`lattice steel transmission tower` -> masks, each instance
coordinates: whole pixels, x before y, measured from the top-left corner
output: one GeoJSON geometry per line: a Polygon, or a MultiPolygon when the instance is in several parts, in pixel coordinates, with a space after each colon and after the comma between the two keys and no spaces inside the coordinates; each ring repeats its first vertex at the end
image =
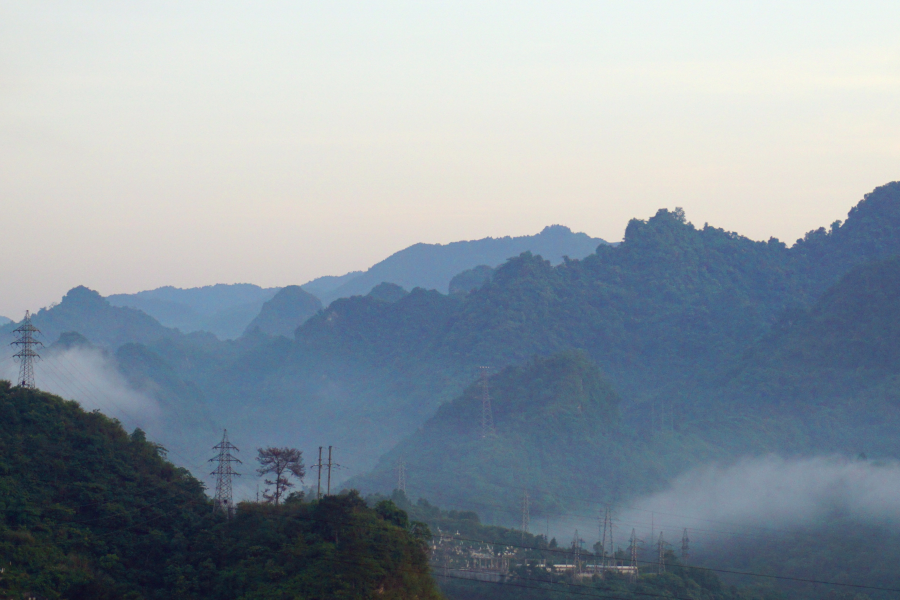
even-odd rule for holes
{"type": "Polygon", "coordinates": [[[229,442],[227,435],[227,430],[224,430],[222,441],[212,448],[218,451],[218,456],[209,460],[209,462],[217,462],[217,469],[210,474],[216,475],[216,492],[214,506],[214,511],[224,511],[226,518],[231,518],[234,513],[234,508],[232,494],[232,478],[241,476],[232,467],[232,463],[242,464],[240,460],[232,455],[232,451],[239,452],[238,448],[229,442]]]}
{"type": "Polygon", "coordinates": [[[578,531],[576,528],[574,535],[572,544],[573,550],[573,573],[577,575],[581,572],[580,566],[581,554],[581,540],[578,533],[578,531]]]}
{"type": "Polygon", "coordinates": [[[665,570],[665,544],[662,530],[659,535],[658,544],[658,574],[662,574],[665,570]]]}
{"type": "Polygon", "coordinates": [[[494,424],[489,392],[488,381],[488,371],[491,367],[483,366],[479,367],[481,371],[482,395],[482,409],[481,438],[485,439],[495,434],[494,424]]]}
{"type": "Polygon", "coordinates": [[[603,522],[600,528],[600,564],[605,567],[607,563],[606,561],[607,549],[607,532],[609,512],[608,507],[604,513],[603,522]]]}
{"type": "Polygon", "coordinates": [[[398,469],[398,480],[397,489],[405,494],[407,490],[406,487],[406,467],[405,462],[401,460],[398,463],[397,471],[398,469]]]}
{"type": "Polygon", "coordinates": [[[604,515],[603,524],[601,530],[601,563],[603,567],[616,565],[614,541],[613,540],[613,518],[611,508],[606,508],[604,515]],[[607,553],[609,553],[609,560],[607,560],[607,553]]]}
{"type": "Polygon", "coordinates": [[[690,556],[689,541],[688,532],[686,528],[683,531],[681,550],[681,558],[684,565],[688,565],[688,560],[690,556]]]}
{"type": "Polygon", "coordinates": [[[31,323],[31,316],[28,310],[26,311],[24,320],[20,326],[13,331],[17,339],[10,344],[19,348],[18,352],[12,356],[20,361],[20,365],[19,376],[17,381],[17,385],[24,388],[35,389],[35,383],[33,361],[40,358],[40,354],[34,349],[44,344],[34,338],[34,334],[41,332],[31,323]]]}
{"type": "Polygon", "coordinates": [[[631,536],[631,571],[630,578],[632,583],[636,583],[638,576],[637,549],[637,541],[636,532],[634,528],[633,528],[631,536]]]}
{"type": "Polygon", "coordinates": [[[525,535],[528,533],[530,522],[530,510],[529,495],[527,490],[525,490],[524,493],[522,509],[522,537],[524,542],[525,535]]]}

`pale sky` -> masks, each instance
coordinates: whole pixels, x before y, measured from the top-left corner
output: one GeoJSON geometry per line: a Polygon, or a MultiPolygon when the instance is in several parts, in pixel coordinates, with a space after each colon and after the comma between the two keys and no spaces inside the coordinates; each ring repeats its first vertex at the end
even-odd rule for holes
{"type": "Polygon", "coordinates": [[[864,194],[900,175],[900,2],[488,2],[164,2],[53,2],[0,0],[0,278],[0,314],[15,318],[57,300],[79,283],[108,294],[172,285],[183,287],[243,281],[271,287],[364,268],[409,244],[535,233],[554,222],[612,241],[619,240],[630,217],[648,218],[660,207],[684,206],[689,221],[716,225],[761,240],[774,235],[790,243],[808,230],[842,218],[864,194]]]}

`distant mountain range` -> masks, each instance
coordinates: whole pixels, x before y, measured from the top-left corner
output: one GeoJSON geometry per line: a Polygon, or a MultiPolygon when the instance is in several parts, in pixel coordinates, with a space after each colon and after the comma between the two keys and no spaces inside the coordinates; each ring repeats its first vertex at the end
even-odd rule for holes
{"type": "MultiPolygon", "coordinates": [[[[40,338],[46,346],[58,340],[61,334],[68,332],[78,332],[94,344],[113,350],[125,344],[132,343],[148,344],[173,335],[178,335],[178,331],[163,326],[155,319],[139,309],[114,305],[98,293],[83,286],[79,286],[69,291],[58,304],[40,310],[32,316],[32,322],[41,332],[40,338]]],[[[7,334],[16,327],[17,323],[10,322],[0,327],[0,334],[7,334]]]]}
{"type": "MultiPolygon", "coordinates": [[[[774,238],[762,243],[711,226],[694,227],[680,209],[662,209],[650,218],[630,221],[621,245],[598,244],[588,256],[555,262],[528,250],[497,265],[480,254],[443,281],[443,291],[386,279],[320,309],[311,296],[292,286],[273,298],[244,337],[225,342],[204,334],[183,335],[132,309],[113,307],[81,290],[40,316],[42,326],[62,328],[78,306],[91,309],[82,319],[103,335],[82,332],[88,339],[131,340],[115,352],[120,371],[144,390],[160,390],[169,406],[182,403],[210,413],[241,448],[267,445],[334,446],[342,469],[337,476],[370,490],[390,491],[397,459],[415,464],[420,491],[452,486],[456,494],[445,503],[519,502],[521,488],[501,493],[485,484],[502,476],[485,467],[479,481],[457,477],[491,454],[478,454],[478,387],[471,387],[483,366],[491,367],[499,440],[494,459],[507,483],[525,482],[575,497],[587,495],[622,498],[657,489],[672,477],[700,462],[768,452],[836,452],[900,459],[900,445],[890,431],[900,427],[900,360],[895,355],[895,316],[900,315],[900,268],[893,260],[900,255],[900,181],[877,188],[850,210],[847,220],[813,230],[790,246],[774,238]],[[563,458],[587,476],[561,480],[551,471],[563,458]],[[128,335],[116,333],[128,320],[128,335]]],[[[535,514],[564,510],[568,500],[535,495],[535,514]]],[[[433,250],[454,254],[453,244],[399,255],[420,257],[406,265],[444,263],[423,257],[433,250]]],[[[345,293],[361,274],[343,280],[331,293],[345,293]]],[[[546,229],[541,235],[580,236],[546,229]]],[[[198,431],[197,448],[209,446],[198,431]]]]}
{"type": "MultiPolygon", "coordinates": [[[[303,284],[303,289],[326,305],[338,298],[367,294],[377,285],[384,282],[396,284],[409,291],[417,287],[447,292],[451,279],[461,272],[481,265],[496,266],[512,256],[528,251],[545,256],[555,264],[561,261],[563,256],[578,259],[592,253],[603,240],[572,231],[564,226],[554,225],[533,236],[490,238],[446,244],[416,244],[394,254],[365,271],[358,271],[339,276],[324,276],[303,284]]],[[[176,328],[184,333],[207,331],[222,339],[235,339],[241,336],[259,315],[265,303],[272,299],[282,288],[264,288],[251,284],[218,284],[204,287],[183,289],[168,286],[132,294],[117,294],[107,297],[111,305],[140,309],[168,328],[176,328]]],[[[286,310],[291,310],[282,302],[279,306],[286,310]]]]}
{"type": "Polygon", "coordinates": [[[259,313],[263,305],[278,292],[281,288],[264,288],[251,284],[218,284],[204,287],[183,289],[168,286],[132,294],[117,294],[107,297],[112,306],[136,308],[153,317],[167,327],[176,328],[183,332],[206,331],[214,334],[221,339],[235,339],[243,333],[247,326],[259,313]]]}
{"type": "Polygon", "coordinates": [[[317,296],[327,305],[336,299],[359,295],[365,295],[381,282],[395,283],[409,291],[417,287],[448,293],[451,279],[459,273],[481,265],[496,267],[509,258],[527,251],[543,256],[553,264],[559,264],[566,255],[572,259],[580,259],[593,253],[599,245],[607,245],[601,238],[593,238],[583,233],[574,233],[566,226],[554,225],[546,227],[538,234],[529,236],[492,238],[443,244],[416,244],[394,254],[363,272],[352,272],[340,277],[322,277],[306,283],[302,287],[317,296]]]}

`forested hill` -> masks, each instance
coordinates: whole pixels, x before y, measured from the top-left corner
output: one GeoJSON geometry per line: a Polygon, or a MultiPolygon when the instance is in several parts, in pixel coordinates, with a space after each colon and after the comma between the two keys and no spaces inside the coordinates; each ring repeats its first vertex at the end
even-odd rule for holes
{"type": "MultiPolygon", "coordinates": [[[[692,413],[704,418],[726,415],[735,421],[749,417],[755,425],[752,434],[761,439],[768,439],[771,448],[785,453],[804,453],[812,446],[822,452],[836,452],[853,456],[860,453],[879,458],[900,457],[900,444],[895,433],[900,426],[900,263],[899,257],[855,267],[811,306],[787,311],[769,333],[705,386],[696,390],[690,401],[692,413]]],[[[733,453],[747,436],[746,432],[731,438],[723,434],[721,444],[733,453]]]]}
{"type": "Polygon", "coordinates": [[[148,441],[139,429],[129,436],[118,423],[98,413],[85,413],[74,402],[0,382],[0,555],[3,559],[0,593],[3,598],[63,598],[83,600],[164,599],[217,600],[310,597],[420,599],[439,598],[430,575],[423,543],[395,523],[392,514],[369,509],[356,493],[330,497],[318,502],[294,502],[280,507],[244,503],[230,522],[215,514],[200,482],[165,459],[166,450],[148,441]]]}
{"type": "Polygon", "coordinates": [[[791,248],[777,240],[758,242],[709,226],[698,229],[688,222],[681,211],[661,210],[647,221],[631,220],[620,246],[600,246],[594,254],[580,261],[568,260],[556,267],[528,252],[505,263],[489,282],[460,301],[419,292],[391,305],[358,299],[337,302],[298,331],[298,346],[339,355],[345,360],[400,364],[430,360],[474,374],[473,367],[484,364],[498,366],[520,362],[536,354],[547,354],[575,347],[587,350],[626,396],[645,396],[676,380],[718,367],[724,359],[734,356],[760,337],[790,307],[807,305],[855,265],[900,253],[900,182],[876,189],[855,207],[844,224],[811,232],[791,248]]]}
{"type": "Polygon", "coordinates": [[[743,353],[795,308],[808,306],[855,265],[900,254],[900,183],[891,183],[870,193],[850,212],[847,222],[811,232],[791,248],[775,239],[760,243],[710,226],[694,227],[680,210],[661,210],[650,219],[630,221],[623,242],[615,247],[603,245],[583,260],[567,260],[555,267],[541,257],[525,253],[504,263],[484,285],[466,294],[448,295],[417,289],[393,301],[367,295],[338,300],[298,329],[295,340],[254,337],[233,344],[201,345],[190,340],[166,340],[148,345],[146,350],[179,377],[203,390],[217,412],[233,414],[253,444],[263,432],[285,443],[299,439],[340,448],[350,475],[370,469],[381,454],[422,425],[442,403],[454,399],[476,376],[479,365],[501,368],[574,348],[583,349],[629,406],[655,402],[677,403],[695,390],[723,379],[723,369],[732,369],[743,353]]]}
{"type": "Polygon", "coordinates": [[[382,457],[374,472],[350,482],[364,489],[388,489],[396,479],[397,464],[405,463],[409,485],[416,493],[450,505],[479,507],[486,515],[498,511],[506,523],[524,488],[531,494],[532,514],[555,514],[561,498],[570,506],[634,497],[657,489],[676,475],[695,466],[739,457],[774,453],[781,456],[827,454],[891,459],[900,456],[900,353],[900,257],[855,267],[809,308],[788,310],[769,334],[707,378],[673,384],[651,401],[623,405],[586,353],[569,351],[504,369],[487,380],[496,432],[484,437],[481,429],[482,387],[476,382],[450,403],[444,404],[421,428],[382,457]]]}
{"type": "Polygon", "coordinates": [[[520,505],[523,488],[530,491],[532,509],[536,515],[552,514],[561,509],[560,497],[581,497],[610,502],[618,491],[622,497],[625,491],[616,489],[625,471],[631,473],[628,492],[650,489],[651,468],[640,462],[647,457],[643,442],[638,441],[639,456],[623,456],[624,437],[619,409],[620,399],[585,352],[570,351],[547,357],[537,357],[521,366],[509,367],[483,381],[469,386],[459,397],[446,404],[411,437],[382,458],[373,474],[351,480],[349,485],[369,490],[389,490],[397,479],[396,464],[404,463],[413,493],[452,506],[469,506],[486,515],[508,521],[508,508],[520,505]],[[491,401],[493,426],[486,430],[482,425],[484,382],[491,401]]]}

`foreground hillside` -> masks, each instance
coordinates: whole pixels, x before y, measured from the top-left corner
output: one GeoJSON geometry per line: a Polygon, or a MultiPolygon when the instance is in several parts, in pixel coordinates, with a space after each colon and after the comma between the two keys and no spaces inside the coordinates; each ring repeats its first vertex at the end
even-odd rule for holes
{"type": "Polygon", "coordinates": [[[46,393],[11,387],[0,381],[0,506],[4,507],[0,524],[0,554],[4,561],[0,595],[11,598],[134,599],[256,599],[305,597],[386,598],[439,598],[428,571],[424,544],[397,525],[394,512],[369,509],[358,495],[350,493],[311,503],[296,502],[282,506],[241,504],[236,518],[228,522],[215,514],[200,482],[165,459],[165,450],[147,440],[139,429],[128,436],[117,422],[46,393]]]}

